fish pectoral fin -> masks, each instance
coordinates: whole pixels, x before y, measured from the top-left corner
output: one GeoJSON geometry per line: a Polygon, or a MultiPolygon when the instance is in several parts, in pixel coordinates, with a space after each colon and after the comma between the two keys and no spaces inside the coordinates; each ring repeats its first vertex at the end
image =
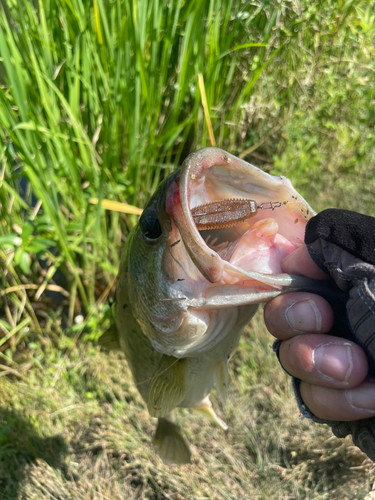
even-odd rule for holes
{"type": "Polygon", "coordinates": [[[188,372],[188,361],[185,357],[180,359],[167,355],[163,355],[161,359],[160,364],[152,379],[149,387],[147,403],[148,410],[151,416],[156,417],[164,417],[183,401],[187,390],[188,372]]]}
{"type": "Polygon", "coordinates": [[[227,360],[221,360],[216,363],[215,370],[215,383],[219,398],[223,406],[227,405],[226,404],[228,388],[228,375],[227,360]]]}
{"type": "Polygon", "coordinates": [[[159,455],[165,464],[186,464],[191,462],[191,454],[188,443],[182,434],[181,429],[179,425],[166,418],[159,418],[156,432],[153,441],[153,443],[159,455]]]}
{"type": "Polygon", "coordinates": [[[215,424],[219,426],[224,430],[228,430],[228,427],[226,423],[217,415],[212,406],[212,404],[210,400],[208,395],[206,398],[204,398],[199,406],[190,408],[192,410],[198,413],[199,413],[208,419],[215,424]]]}
{"type": "Polygon", "coordinates": [[[99,339],[98,341],[98,345],[108,350],[121,350],[117,328],[115,324],[113,324],[113,325],[109,327],[99,339]]]}

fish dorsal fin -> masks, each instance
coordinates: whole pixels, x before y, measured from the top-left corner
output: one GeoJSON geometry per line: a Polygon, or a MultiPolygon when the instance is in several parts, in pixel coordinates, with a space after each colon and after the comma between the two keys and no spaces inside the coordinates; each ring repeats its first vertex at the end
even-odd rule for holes
{"type": "Polygon", "coordinates": [[[228,376],[227,359],[221,360],[216,363],[215,370],[215,383],[220,401],[225,406],[227,398],[228,386],[228,376]]]}
{"type": "Polygon", "coordinates": [[[153,441],[155,447],[161,459],[167,464],[185,464],[190,463],[191,453],[187,442],[182,434],[180,427],[169,419],[165,418],[159,418],[156,432],[153,441]]]}
{"type": "Polygon", "coordinates": [[[115,324],[113,324],[113,325],[109,327],[99,339],[98,344],[102,347],[109,350],[121,350],[117,328],[115,324]]]}
{"type": "Polygon", "coordinates": [[[156,417],[164,417],[183,401],[187,390],[188,372],[188,361],[185,357],[179,359],[171,356],[163,355],[161,359],[160,364],[151,381],[148,393],[147,407],[151,416],[156,417]]]}

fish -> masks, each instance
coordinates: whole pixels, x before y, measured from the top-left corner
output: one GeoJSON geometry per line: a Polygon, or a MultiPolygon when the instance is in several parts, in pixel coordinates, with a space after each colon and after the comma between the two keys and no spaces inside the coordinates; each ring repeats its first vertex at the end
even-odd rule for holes
{"type": "Polygon", "coordinates": [[[210,393],[215,385],[222,406],[226,404],[228,389],[228,362],[236,349],[243,330],[257,310],[259,303],[266,302],[280,294],[309,287],[311,279],[281,273],[281,261],[303,244],[306,223],[315,213],[285,177],[271,175],[221,149],[209,147],[190,154],[179,169],[164,180],[149,201],[138,222],[128,236],[122,255],[116,284],[115,313],[116,325],[102,336],[100,344],[106,348],[120,349],[124,352],[135,382],[151,416],[159,419],[153,441],[159,455],[166,464],[185,464],[191,461],[191,450],[175,417],[175,407],[189,408],[200,413],[225,430],[228,426],[216,413],[210,400],[210,393]]]}

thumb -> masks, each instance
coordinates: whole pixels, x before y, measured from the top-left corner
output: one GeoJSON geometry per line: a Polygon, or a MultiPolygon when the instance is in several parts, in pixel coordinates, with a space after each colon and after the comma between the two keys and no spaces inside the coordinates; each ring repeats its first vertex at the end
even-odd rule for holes
{"type": "Polygon", "coordinates": [[[329,275],[327,274],[318,267],[311,258],[307,249],[306,245],[303,245],[286,257],[281,263],[281,267],[283,272],[290,274],[296,274],[319,280],[324,280],[329,278],[329,275]]]}

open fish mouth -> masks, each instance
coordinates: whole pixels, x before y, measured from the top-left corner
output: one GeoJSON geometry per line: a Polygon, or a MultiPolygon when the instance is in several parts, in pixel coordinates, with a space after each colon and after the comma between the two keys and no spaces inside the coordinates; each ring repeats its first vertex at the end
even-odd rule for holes
{"type": "Polygon", "coordinates": [[[262,292],[282,290],[286,286],[300,286],[304,284],[296,278],[281,274],[281,261],[303,243],[306,223],[315,213],[307,203],[293,187],[289,180],[283,177],[272,176],[218,148],[206,148],[190,155],[183,164],[180,176],[170,188],[167,198],[167,210],[175,222],[190,256],[197,268],[210,283],[220,285],[231,285],[236,287],[255,288],[258,295],[258,302],[262,301],[262,292]],[[242,213],[248,209],[248,217],[242,213]]]}
{"type": "Polygon", "coordinates": [[[168,355],[184,357],[193,356],[213,348],[221,342],[225,342],[231,331],[237,331],[248,323],[256,309],[256,304],[267,301],[284,292],[311,288],[317,282],[301,276],[294,276],[282,273],[281,261],[303,244],[306,224],[315,213],[286,178],[270,175],[218,148],[207,148],[191,154],[184,162],[180,174],[173,177],[168,185],[165,202],[165,209],[171,220],[171,229],[166,247],[164,269],[169,281],[169,297],[163,299],[173,313],[165,314],[166,319],[154,318],[154,326],[148,335],[155,349],[168,355]],[[177,245],[181,239],[184,245],[177,245]]]}

